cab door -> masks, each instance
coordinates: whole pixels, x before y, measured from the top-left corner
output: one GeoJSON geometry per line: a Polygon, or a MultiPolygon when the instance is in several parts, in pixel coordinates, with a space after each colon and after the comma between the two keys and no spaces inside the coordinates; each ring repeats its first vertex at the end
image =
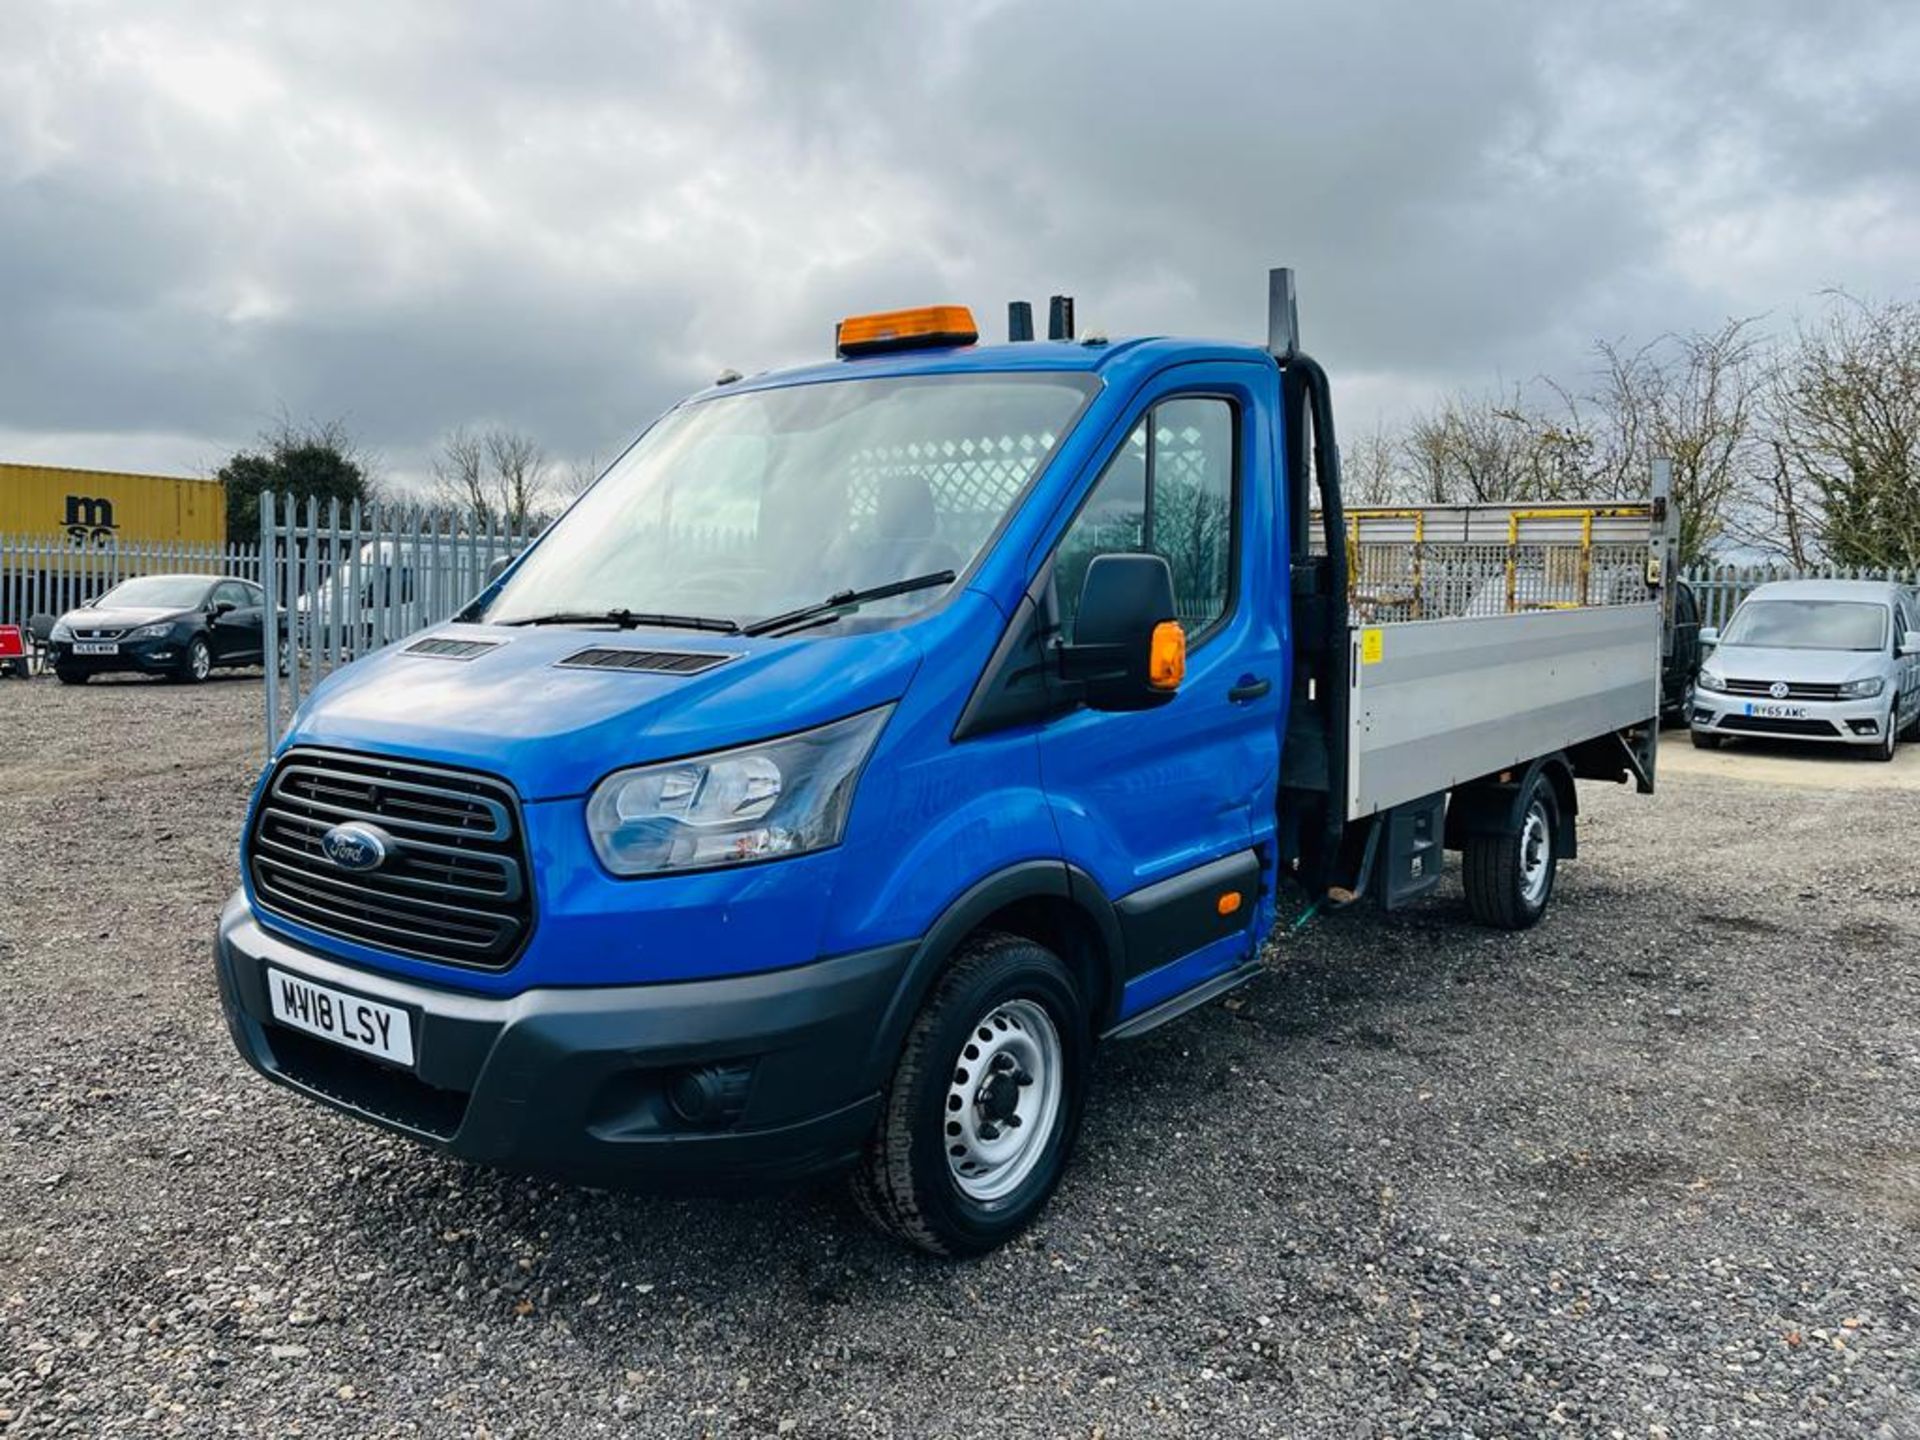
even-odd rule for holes
{"type": "Polygon", "coordinates": [[[1094,555],[1147,551],[1167,558],[1190,648],[1185,681],[1171,703],[1131,714],[1076,711],[1044,725],[1039,738],[1042,778],[1067,860],[1116,904],[1126,951],[1122,1021],[1251,959],[1271,906],[1262,882],[1273,834],[1283,699],[1289,691],[1283,608],[1272,592],[1281,536],[1270,477],[1277,474],[1271,428],[1278,373],[1250,363],[1184,365],[1162,373],[1132,408],[1052,554],[1053,591],[1063,638],[1071,640],[1080,584],[1094,555]]]}

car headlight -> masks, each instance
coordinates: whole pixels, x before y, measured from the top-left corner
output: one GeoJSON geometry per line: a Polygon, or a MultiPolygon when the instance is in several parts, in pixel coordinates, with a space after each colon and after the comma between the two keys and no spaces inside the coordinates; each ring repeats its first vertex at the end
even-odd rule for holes
{"type": "Polygon", "coordinates": [[[889,705],[796,735],[720,752],[614,772],[596,787],[587,804],[587,823],[594,848],[603,864],[616,875],[631,876],[712,868],[807,853],[831,847],[840,841],[860,772],[891,710],[889,705]]]}
{"type": "Polygon", "coordinates": [[[1872,698],[1881,694],[1884,688],[1884,678],[1876,676],[1844,682],[1839,685],[1838,693],[1841,698],[1850,699],[1872,698]]]}
{"type": "Polygon", "coordinates": [[[1724,678],[1714,671],[1702,668],[1698,673],[1696,683],[1698,689],[1713,692],[1725,692],[1726,686],[1724,678]]]}
{"type": "Polygon", "coordinates": [[[70,642],[74,639],[72,628],[62,619],[56,621],[49,633],[49,641],[70,642]]]}
{"type": "Polygon", "coordinates": [[[173,626],[171,621],[141,626],[131,631],[126,638],[130,640],[139,640],[163,638],[172,632],[173,626]]]}

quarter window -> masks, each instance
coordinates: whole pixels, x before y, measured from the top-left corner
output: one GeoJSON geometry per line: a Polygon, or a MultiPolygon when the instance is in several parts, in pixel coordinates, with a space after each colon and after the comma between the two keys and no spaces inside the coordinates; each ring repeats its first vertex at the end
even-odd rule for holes
{"type": "Polygon", "coordinates": [[[1158,403],[1142,418],[1110,461],[1059,546],[1054,576],[1064,635],[1071,640],[1081,586],[1093,557],[1113,553],[1155,553],[1167,559],[1174,582],[1176,614],[1192,636],[1204,635],[1226,615],[1231,601],[1235,496],[1236,408],[1228,401],[1210,397],[1183,397],[1158,403]]]}

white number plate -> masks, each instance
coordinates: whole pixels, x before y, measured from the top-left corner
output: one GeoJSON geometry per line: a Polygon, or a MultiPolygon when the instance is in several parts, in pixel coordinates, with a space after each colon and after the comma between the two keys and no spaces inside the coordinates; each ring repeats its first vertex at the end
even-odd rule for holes
{"type": "Polygon", "coordinates": [[[1746,705],[1746,713],[1751,716],[1768,718],[1803,719],[1807,717],[1808,712],[1805,706],[1758,702],[1746,705]]]}
{"type": "Polygon", "coordinates": [[[75,642],[72,647],[74,653],[85,655],[110,655],[117,654],[119,647],[117,643],[109,642],[75,642]]]}
{"type": "Polygon", "coordinates": [[[325,986],[270,967],[266,972],[272,1013],[279,1022],[355,1050],[374,1055],[399,1065],[412,1067],[415,1057],[408,1013],[401,1009],[325,986]]]}

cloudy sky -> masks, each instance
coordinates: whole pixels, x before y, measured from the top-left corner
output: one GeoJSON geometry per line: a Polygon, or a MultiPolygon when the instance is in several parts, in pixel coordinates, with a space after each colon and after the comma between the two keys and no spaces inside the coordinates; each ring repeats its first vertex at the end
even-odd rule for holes
{"type": "Polygon", "coordinates": [[[438,435],[459,422],[502,422],[531,432],[558,456],[612,455],[655,412],[727,365],[749,370],[823,356],[840,313],[946,300],[969,303],[998,337],[1007,298],[1075,293],[1084,330],[1260,335],[1268,264],[1298,267],[1306,341],[1331,370],[1350,422],[1403,413],[1449,388],[1576,370],[1594,336],[1637,339],[1738,314],[1790,318],[1826,287],[1911,297],[1920,284],[1920,6],[1909,1],[1509,4],[928,0],[601,0],[357,0],[249,5],[195,0],[4,0],[0,39],[0,458],[202,474],[281,412],[344,419],[401,482],[424,471],[438,435]]]}

